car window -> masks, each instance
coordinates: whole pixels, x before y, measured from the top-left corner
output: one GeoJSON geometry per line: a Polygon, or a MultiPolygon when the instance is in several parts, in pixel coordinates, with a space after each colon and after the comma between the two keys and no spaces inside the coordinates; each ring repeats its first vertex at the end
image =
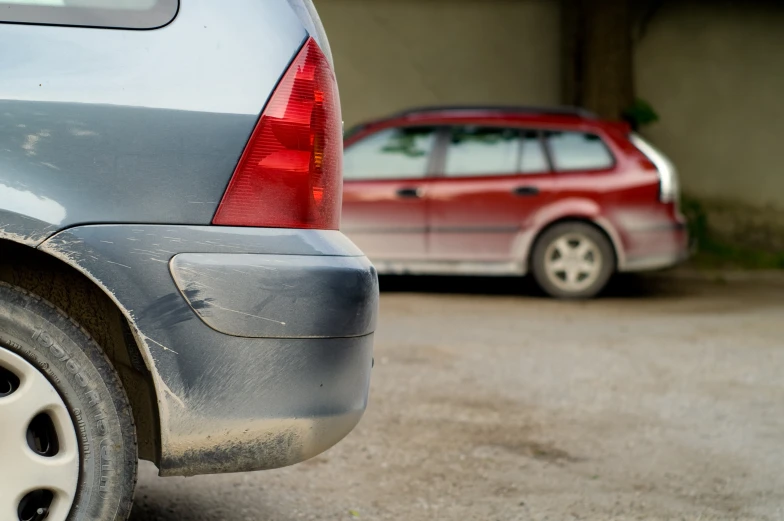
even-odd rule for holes
{"type": "Polygon", "coordinates": [[[450,138],[447,150],[444,172],[447,177],[462,177],[484,175],[513,174],[517,172],[520,155],[520,133],[518,129],[475,126],[455,126],[450,131],[450,138]]]}
{"type": "Polygon", "coordinates": [[[526,174],[531,174],[548,172],[550,168],[540,135],[539,131],[524,131],[522,137],[522,146],[520,172],[526,174]]]}
{"type": "Polygon", "coordinates": [[[0,0],[0,22],[52,25],[62,25],[138,29],[149,29],[164,26],[176,16],[179,5],[178,0],[0,0]]]}
{"type": "Polygon", "coordinates": [[[613,157],[601,138],[595,134],[565,131],[546,132],[546,138],[549,145],[555,170],[560,171],[589,170],[599,170],[612,167],[614,163],[613,157]]]}
{"type": "Polygon", "coordinates": [[[347,148],[344,154],[344,179],[349,180],[400,179],[421,178],[426,176],[430,157],[436,138],[438,129],[434,127],[406,127],[382,130],[367,137],[347,148]]]}

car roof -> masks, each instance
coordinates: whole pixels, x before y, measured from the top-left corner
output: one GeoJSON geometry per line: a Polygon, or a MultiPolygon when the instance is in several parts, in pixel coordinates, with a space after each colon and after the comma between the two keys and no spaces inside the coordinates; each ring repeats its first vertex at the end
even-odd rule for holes
{"type": "Polygon", "coordinates": [[[432,106],[413,108],[393,114],[390,118],[395,118],[424,115],[450,117],[458,118],[468,116],[537,116],[543,117],[550,116],[562,116],[584,119],[598,119],[597,115],[587,110],[577,107],[565,106],[551,107],[529,106],[477,105],[452,105],[450,106],[432,106]]]}
{"type": "Polygon", "coordinates": [[[603,120],[590,111],[576,107],[497,106],[479,105],[458,105],[454,106],[431,106],[408,109],[386,117],[361,123],[348,130],[345,138],[350,140],[368,130],[389,126],[402,126],[414,124],[432,124],[479,123],[483,121],[491,121],[549,126],[601,127],[614,124],[603,120]]]}

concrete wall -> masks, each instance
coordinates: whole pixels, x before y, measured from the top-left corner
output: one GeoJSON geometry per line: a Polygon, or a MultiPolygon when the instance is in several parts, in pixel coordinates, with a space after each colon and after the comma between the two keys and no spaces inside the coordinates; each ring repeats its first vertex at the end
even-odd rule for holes
{"type": "Polygon", "coordinates": [[[701,198],[720,200],[763,209],[784,208],[784,48],[784,5],[776,2],[694,2],[670,1],[656,15],[639,45],[636,56],[637,89],[640,96],[650,101],[661,116],[661,121],[646,132],[678,164],[686,191],[701,198]]]}
{"type": "Polygon", "coordinates": [[[560,78],[559,3],[552,0],[314,0],[328,32],[338,74],[346,126],[417,105],[459,103],[558,104],[561,97],[560,78]]]}
{"type": "MultiPolygon", "coordinates": [[[[757,243],[770,243],[769,238],[784,235],[784,109],[784,2],[736,0],[708,1],[668,0],[656,14],[636,49],[636,82],[639,95],[652,103],[662,120],[645,131],[678,165],[686,192],[715,207],[713,222],[734,237],[760,237],[757,243]]],[[[341,88],[346,126],[416,105],[459,103],[559,104],[561,98],[560,7],[559,0],[315,0],[331,41],[341,88]]]]}

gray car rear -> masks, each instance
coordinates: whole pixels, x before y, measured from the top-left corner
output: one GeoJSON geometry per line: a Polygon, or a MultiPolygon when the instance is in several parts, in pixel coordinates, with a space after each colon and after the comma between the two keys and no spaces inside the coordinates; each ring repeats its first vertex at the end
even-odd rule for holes
{"type": "MultiPolygon", "coordinates": [[[[126,386],[148,385],[128,392],[136,417],[141,456],[154,461],[165,476],[255,470],[291,464],[313,456],[337,442],[355,426],[366,406],[377,304],[376,272],[356,247],[336,230],[225,226],[211,224],[262,111],[293,60],[312,36],[328,56],[328,45],[310,3],[297,0],[181,0],[139,0],[145,7],[134,9],[135,0],[116,3],[113,9],[94,9],[102,0],[65,1],[74,9],[0,3],[0,75],[0,254],[5,264],[46,266],[57,280],[85,279],[84,287],[107,297],[127,324],[126,354],[109,353],[126,386]]],[[[43,290],[46,298],[57,300],[57,291],[43,290]]]]}

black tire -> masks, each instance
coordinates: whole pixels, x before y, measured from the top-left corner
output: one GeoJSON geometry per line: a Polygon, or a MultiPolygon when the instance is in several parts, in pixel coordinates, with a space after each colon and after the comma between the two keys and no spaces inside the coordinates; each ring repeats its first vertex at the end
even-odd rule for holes
{"type": "Polygon", "coordinates": [[[25,359],[46,376],[61,396],[73,420],[80,449],[79,483],[68,521],[125,521],[130,514],[137,473],[137,449],[135,428],[127,397],[116,372],[102,350],[87,332],[61,311],[42,299],[23,290],[0,282],[0,349],[6,349],[25,359]]]}
{"type": "Polygon", "coordinates": [[[587,299],[595,297],[605,288],[616,269],[616,255],[612,245],[604,233],[594,226],[583,222],[571,221],[557,224],[548,229],[538,237],[535,243],[531,260],[533,276],[538,285],[544,292],[553,297],[563,299],[587,299]],[[576,235],[585,237],[595,244],[600,252],[601,264],[595,279],[589,286],[575,291],[570,291],[555,284],[548,274],[545,266],[547,252],[551,245],[563,237],[576,235]]]}

